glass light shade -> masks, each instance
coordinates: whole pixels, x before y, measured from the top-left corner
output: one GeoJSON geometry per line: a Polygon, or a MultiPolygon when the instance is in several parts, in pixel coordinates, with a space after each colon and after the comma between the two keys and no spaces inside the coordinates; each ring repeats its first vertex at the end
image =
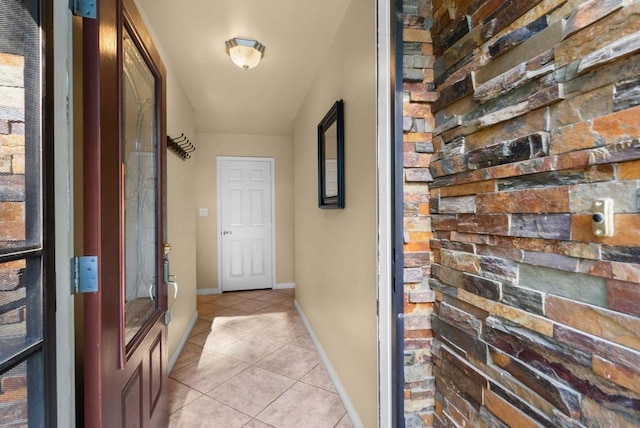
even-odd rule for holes
{"type": "Polygon", "coordinates": [[[264,55],[265,46],[254,40],[235,38],[226,41],[226,51],[236,65],[246,70],[255,67],[260,61],[264,55]]]}

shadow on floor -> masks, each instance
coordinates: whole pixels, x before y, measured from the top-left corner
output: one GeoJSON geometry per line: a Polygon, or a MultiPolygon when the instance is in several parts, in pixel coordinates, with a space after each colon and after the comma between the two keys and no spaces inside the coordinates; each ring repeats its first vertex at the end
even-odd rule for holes
{"type": "Polygon", "coordinates": [[[294,306],[294,289],[229,292],[219,295],[198,296],[198,320],[170,375],[169,394],[170,427],[184,427],[259,428],[264,427],[287,428],[341,428],[353,426],[309,335],[294,306]]]}

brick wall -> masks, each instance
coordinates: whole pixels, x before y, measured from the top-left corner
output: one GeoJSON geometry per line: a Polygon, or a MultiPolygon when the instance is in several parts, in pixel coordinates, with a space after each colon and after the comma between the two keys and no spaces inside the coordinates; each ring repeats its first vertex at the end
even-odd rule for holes
{"type": "Polygon", "coordinates": [[[432,136],[434,121],[430,107],[436,96],[433,80],[433,56],[430,30],[432,11],[431,2],[426,0],[403,0],[403,95],[404,201],[404,261],[404,324],[405,328],[404,343],[405,419],[407,427],[429,426],[433,423],[434,393],[433,365],[431,351],[432,341],[431,320],[435,297],[428,283],[432,256],[430,241],[432,237],[428,185],[432,178],[429,168],[433,151],[432,136]]]}
{"type": "Polygon", "coordinates": [[[25,127],[24,120],[25,116],[24,95],[24,58],[19,55],[0,53],[0,247],[4,242],[21,241],[25,240],[25,211],[24,202],[25,198],[24,185],[25,161],[25,127]]]}
{"type": "Polygon", "coordinates": [[[434,235],[430,285],[436,296],[433,349],[436,388],[434,426],[551,427],[617,427],[640,426],[640,2],[629,0],[570,1],[564,0],[433,0],[433,25],[434,77],[438,98],[432,106],[435,119],[429,205],[434,235]],[[592,202],[597,198],[613,199],[615,235],[599,238],[591,230],[592,202]]]}
{"type": "MultiPolygon", "coordinates": [[[[0,52],[0,248],[9,247],[13,244],[24,246],[25,234],[25,191],[24,184],[25,162],[25,132],[24,121],[25,117],[24,94],[24,57],[0,52]]],[[[25,266],[25,260],[17,260],[0,264],[0,343],[7,355],[14,349],[24,347],[26,335],[26,289],[22,276],[25,266]]],[[[24,363],[0,375],[0,427],[16,427],[27,426],[27,397],[26,364],[24,363]]]]}

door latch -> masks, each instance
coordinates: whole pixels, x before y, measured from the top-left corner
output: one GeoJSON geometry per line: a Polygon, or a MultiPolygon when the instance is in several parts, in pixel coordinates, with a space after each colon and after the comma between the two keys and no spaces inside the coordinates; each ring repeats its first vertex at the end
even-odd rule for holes
{"type": "Polygon", "coordinates": [[[178,292],[178,285],[175,279],[175,275],[170,275],[170,265],[168,255],[171,250],[171,246],[168,242],[163,245],[163,251],[164,255],[163,262],[163,276],[164,282],[167,287],[172,286],[174,289],[174,293],[173,300],[167,308],[164,313],[164,324],[167,325],[171,322],[171,310],[177,296],[178,292]]]}

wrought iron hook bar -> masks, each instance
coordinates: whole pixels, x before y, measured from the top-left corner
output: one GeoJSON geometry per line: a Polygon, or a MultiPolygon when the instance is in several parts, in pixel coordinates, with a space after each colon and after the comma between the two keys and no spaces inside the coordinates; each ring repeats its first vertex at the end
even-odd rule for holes
{"type": "Polygon", "coordinates": [[[179,137],[173,138],[167,135],[167,148],[170,149],[184,160],[188,159],[191,157],[190,153],[195,151],[195,147],[185,135],[182,132],[179,137]]]}

